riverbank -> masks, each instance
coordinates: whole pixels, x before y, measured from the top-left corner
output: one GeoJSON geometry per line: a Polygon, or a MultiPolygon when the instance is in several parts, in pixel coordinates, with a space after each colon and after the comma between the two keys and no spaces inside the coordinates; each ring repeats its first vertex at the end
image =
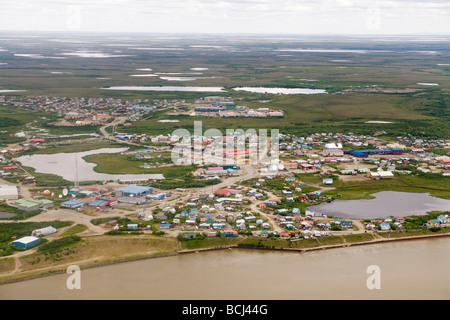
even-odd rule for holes
{"type": "Polygon", "coordinates": [[[123,259],[121,258],[115,260],[107,259],[100,261],[96,261],[83,264],[83,261],[74,261],[63,266],[57,266],[53,269],[47,270],[43,273],[31,274],[30,276],[25,275],[18,277],[12,273],[11,278],[6,277],[5,281],[0,279],[0,285],[4,285],[19,282],[31,280],[61,274],[65,274],[69,265],[79,265],[83,270],[108,266],[125,263],[160,258],[174,257],[179,255],[194,254],[211,251],[230,250],[242,249],[251,250],[259,250],[285,252],[300,253],[304,253],[322,250],[335,249],[386,243],[410,241],[415,240],[424,240],[450,237],[450,232],[448,233],[425,235],[419,235],[406,237],[386,238],[378,238],[370,241],[366,241],[329,245],[325,245],[308,248],[279,248],[259,246],[255,246],[236,244],[220,247],[201,248],[188,250],[182,250],[172,253],[155,253],[151,255],[137,256],[123,259]]]}

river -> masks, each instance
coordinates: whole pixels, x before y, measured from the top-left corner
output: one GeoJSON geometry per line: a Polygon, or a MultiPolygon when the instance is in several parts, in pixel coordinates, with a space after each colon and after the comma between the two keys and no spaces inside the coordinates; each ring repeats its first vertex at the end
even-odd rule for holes
{"type": "Polygon", "coordinates": [[[447,253],[450,249],[450,238],[441,238],[368,245],[300,253],[296,252],[264,251],[244,249],[220,250],[129,262],[89,269],[81,270],[81,289],[68,290],[66,284],[69,274],[61,274],[4,285],[0,285],[0,299],[56,299],[99,299],[192,300],[282,300],[387,299],[450,299],[450,257],[447,253]],[[368,289],[367,280],[371,275],[366,269],[373,265],[378,266],[380,271],[380,289],[368,289]]]}

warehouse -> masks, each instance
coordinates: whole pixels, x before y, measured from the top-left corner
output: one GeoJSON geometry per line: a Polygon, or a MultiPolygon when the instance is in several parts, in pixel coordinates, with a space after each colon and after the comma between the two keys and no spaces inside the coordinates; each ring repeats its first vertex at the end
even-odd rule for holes
{"type": "Polygon", "coordinates": [[[108,201],[104,200],[93,200],[95,201],[91,201],[89,204],[90,207],[93,207],[102,209],[106,208],[109,203],[108,201]]]}
{"type": "Polygon", "coordinates": [[[403,154],[403,150],[399,148],[391,148],[389,149],[366,150],[357,150],[345,151],[344,154],[348,154],[357,157],[366,157],[369,155],[398,155],[403,154]]]}
{"type": "Polygon", "coordinates": [[[21,210],[29,212],[43,209],[47,209],[53,207],[53,203],[51,200],[43,199],[39,200],[33,199],[19,199],[13,203],[14,206],[21,210]]]}
{"type": "Polygon", "coordinates": [[[132,185],[128,185],[128,186],[117,189],[116,194],[116,196],[124,196],[139,197],[153,192],[153,188],[151,187],[132,185]]]}
{"type": "Polygon", "coordinates": [[[0,185],[0,200],[4,200],[2,201],[9,200],[17,200],[19,197],[18,187],[16,186],[4,185],[0,185]]]}
{"type": "Polygon", "coordinates": [[[84,202],[79,200],[72,200],[72,199],[65,202],[61,203],[61,207],[73,209],[79,208],[83,206],[84,204],[84,202]]]}
{"type": "Polygon", "coordinates": [[[12,242],[11,245],[26,249],[32,246],[39,244],[39,238],[32,236],[27,236],[22,238],[21,238],[12,242]]]}

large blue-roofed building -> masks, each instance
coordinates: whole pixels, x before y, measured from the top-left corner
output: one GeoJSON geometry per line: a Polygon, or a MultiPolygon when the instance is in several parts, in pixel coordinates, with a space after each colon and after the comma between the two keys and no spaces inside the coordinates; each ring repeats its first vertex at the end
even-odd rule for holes
{"type": "Polygon", "coordinates": [[[344,151],[344,154],[348,154],[357,157],[367,157],[370,155],[386,155],[391,154],[396,155],[403,154],[403,150],[400,148],[390,148],[388,149],[365,150],[358,150],[344,151]]]}
{"type": "Polygon", "coordinates": [[[71,200],[66,201],[62,203],[61,202],[61,207],[63,207],[73,209],[79,208],[83,206],[84,204],[84,202],[83,201],[71,199],[71,200]]]}
{"type": "Polygon", "coordinates": [[[153,188],[151,187],[133,185],[130,185],[117,189],[117,191],[122,193],[123,196],[129,196],[138,197],[146,195],[153,192],[153,188]]]}

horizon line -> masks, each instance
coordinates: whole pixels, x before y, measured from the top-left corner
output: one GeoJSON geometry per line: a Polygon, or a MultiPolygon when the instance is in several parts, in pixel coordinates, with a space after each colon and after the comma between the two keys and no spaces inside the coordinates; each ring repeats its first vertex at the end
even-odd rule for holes
{"type": "Polygon", "coordinates": [[[261,33],[243,32],[239,33],[227,32],[182,32],[166,31],[168,32],[161,31],[157,32],[147,31],[111,31],[79,30],[20,30],[0,29],[0,32],[23,33],[47,33],[70,34],[119,34],[156,35],[160,34],[171,35],[194,35],[217,36],[224,36],[228,35],[237,36],[317,36],[358,37],[356,36],[365,37],[376,37],[383,36],[396,37],[429,36],[450,36],[450,33],[433,33],[429,32],[417,33],[261,33]]]}

